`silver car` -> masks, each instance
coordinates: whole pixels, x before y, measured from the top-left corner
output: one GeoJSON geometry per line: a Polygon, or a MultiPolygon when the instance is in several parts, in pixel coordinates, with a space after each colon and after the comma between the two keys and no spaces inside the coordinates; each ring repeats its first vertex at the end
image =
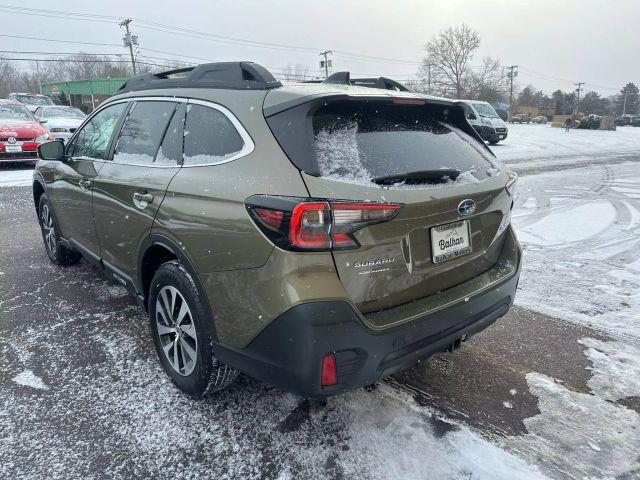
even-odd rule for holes
{"type": "Polygon", "coordinates": [[[69,106],[60,106],[54,105],[52,106],[42,106],[37,108],[35,112],[36,119],[41,122],[46,130],[52,135],[53,139],[65,142],[72,136],[75,131],[82,123],[87,116],[77,108],[69,106]]]}

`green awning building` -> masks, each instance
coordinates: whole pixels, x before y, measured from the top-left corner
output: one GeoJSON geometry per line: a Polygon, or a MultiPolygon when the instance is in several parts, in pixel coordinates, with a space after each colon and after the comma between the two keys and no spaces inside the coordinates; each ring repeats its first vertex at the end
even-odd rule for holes
{"type": "Polygon", "coordinates": [[[83,80],[44,83],[41,85],[43,94],[52,97],[54,103],[70,105],[77,107],[86,112],[90,112],[106,99],[115,94],[118,89],[127,81],[128,77],[108,77],[106,78],[91,78],[83,80]]]}

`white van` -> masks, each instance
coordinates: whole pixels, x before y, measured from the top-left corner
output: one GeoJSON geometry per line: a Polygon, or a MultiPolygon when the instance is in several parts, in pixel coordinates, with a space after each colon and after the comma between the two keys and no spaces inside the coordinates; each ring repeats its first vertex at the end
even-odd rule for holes
{"type": "Polygon", "coordinates": [[[483,139],[493,145],[507,138],[508,130],[506,123],[500,118],[492,106],[486,102],[471,100],[458,100],[465,110],[466,115],[469,122],[483,139]]]}

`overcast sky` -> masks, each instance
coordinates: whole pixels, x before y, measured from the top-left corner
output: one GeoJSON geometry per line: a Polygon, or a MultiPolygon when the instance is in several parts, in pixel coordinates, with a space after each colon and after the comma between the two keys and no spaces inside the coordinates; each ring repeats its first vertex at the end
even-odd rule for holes
{"type": "MultiPolygon", "coordinates": [[[[206,1],[111,0],[99,2],[68,0],[64,2],[33,0],[17,2],[1,0],[3,11],[9,3],[16,5],[12,12],[24,11],[17,6],[82,13],[125,16],[208,33],[260,42],[308,48],[312,51],[298,51],[225,43],[152,30],[133,20],[132,29],[139,37],[140,47],[181,55],[189,55],[215,60],[252,60],[275,69],[299,63],[308,67],[310,73],[318,73],[318,50],[329,49],[336,51],[333,57],[334,70],[349,70],[358,74],[395,76],[396,80],[415,76],[425,43],[441,29],[464,22],[479,32],[482,40],[480,50],[472,63],[477,65],[483,56],[497,57],[506,65],[520,65],[518,82],[522,86],[530,83],[547,92],[560,88],[569,91],[577,81],[587,82],[586,88],[607,95],[615,94],[628,80],[640,84],[640,63],[638,55],[640,44],[640,0],[537,0],[533,1],[485,0],[481,1],[445,0],[437,1],[389,0],[349,1],[345,0],[291,1],[210,0],[206,1]],[[377,61],[351,57],[343,53],[380,57],[377,61]]],[[[79,41],[121,44],[122,32],[116,21],[94,22],[61,18],[48,18],[0,11],[2,34],[79,41]]],[[[123,47],[79,45],[0,37],[2,50],[24,50],[62,52],[127,53],[123,47]]],[[[144,56],[167,57],[171,55],[141,50],[144,56]]]]}

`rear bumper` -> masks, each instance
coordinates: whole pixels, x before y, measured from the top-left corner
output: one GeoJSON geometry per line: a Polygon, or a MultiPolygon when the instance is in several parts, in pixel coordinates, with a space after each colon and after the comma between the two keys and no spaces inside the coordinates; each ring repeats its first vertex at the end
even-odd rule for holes
{"type": "Polygon", "coordinates": [[[270,324],[245,348],[237,349],[218,344],[214,351],[220,360],[241,370],[254,377],[305,397],[318,398],[330,396],[368,385],[384,377],[411,367],[435,353],[455,347],[505,314],[513,303],[520,272],[521,247],[517,246],[517,262],[511,274],[490,288],[439,311],[423,315],[397,327],[374,331],[364,323],[363,318],[348,301],[319,301],[304,303],[287,310],[270,324]],[[339,384],[329,387],[321,387],[321,359],[329,353],[335,353],[339,384]]]}

